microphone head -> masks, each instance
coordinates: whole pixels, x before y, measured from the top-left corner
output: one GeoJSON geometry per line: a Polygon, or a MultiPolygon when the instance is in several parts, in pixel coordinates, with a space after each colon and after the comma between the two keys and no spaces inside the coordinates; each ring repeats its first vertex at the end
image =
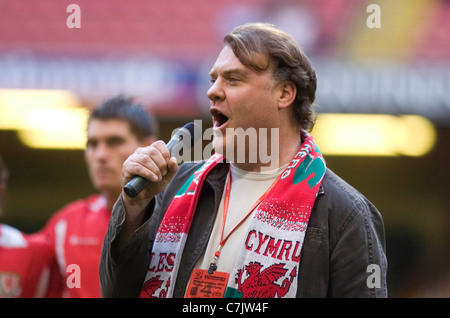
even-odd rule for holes
{"type": "MultiPolygon", "coordinates": [[[[190,122],[185,125],[176,132],[170,140],[167,145],[170,152],[171,153],[178,150],[178,154],[182,155],[183,150],[184,146],[191,149],[200,138],[202,134],[201,129],[198,125],[193,122],[190,122]],[[182,148],[180,149],[173,149],[175,148],[182,148]],[[190,142],[190,144],[186,143],[190,142]]],[[[146,179],[140,176],[135,176],[124,186],[124,190],[127,195],[133,198],[137,196],[150,182],[146,179]]]]}
{"type": "Polygon", "coordinates": [[[201,129],[198,125],[193,122],[190,122],[186,124],[177,132],[177,135],[179,131],[181,138],[185,144],[186,145],[191,147],[200,139],[201,135],[201,129]],[[189,137],[190,135],[190,145],[189,143],[188,145],[186,140],[184,140],[184,136],[189,137]]]}
{"type": "Polygon", "coordinates": [[[181,128],[177,130],[170,140],[167,145],[169,150],[171,154],[176,156],[179,155],[183,155],[184,150],[191,149],[194,145],[200,138],[202,134],[201,129],[196,123],[190,122],[185,125],[181,128]]]}

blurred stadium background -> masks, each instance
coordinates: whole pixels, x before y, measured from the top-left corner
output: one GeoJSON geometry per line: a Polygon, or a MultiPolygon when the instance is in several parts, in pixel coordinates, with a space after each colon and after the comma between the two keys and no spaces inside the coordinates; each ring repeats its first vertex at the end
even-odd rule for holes
{"type": "Polygon", "coordinates": [[[257,21],[271,22],[294,35],[314,64],[318,73],[317,111],[319,116],[315,131],[329,167],[366,195],[381,210],[385,223],[389,266],[388,283],[390,297],[450,297],[450,168],[450,1],[436,0],[282,0],[164,0],[57,0],[0,0],[0,152],[10,171],[3,221],[27,232],[38,230],[55,211],[70,201],[90,194],[93,190],[86,171],[83,155],[85,120],[86,111],[108,97],[119,93],[132,94],[159,120],[161,138],[168,139],[173,130],[190,120],[203,119],[203,130],[210,124],[206,91],[209,81],[207,74],[221,48],[222,37],[236,25],[257,21]],[[374,3],[381,8],[381,28],[369,28],[367,6],[374,3]],[[70,4],[77,4],[81,11],[81,28],[68,28],[67,21],[73,12],[67,9],[70,4]],[[342,136],[351,136],[351,146],[339,143],[342,136]]]}

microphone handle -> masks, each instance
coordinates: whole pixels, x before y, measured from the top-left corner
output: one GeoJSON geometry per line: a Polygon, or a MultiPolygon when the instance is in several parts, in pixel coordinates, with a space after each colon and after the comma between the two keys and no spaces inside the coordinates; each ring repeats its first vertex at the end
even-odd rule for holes
{"type": "Polygon", "coordinates": [[[134,176],[124,187],[124,191],[129,197],[133,198],[137,196],[150,182],[149,180],[140,176],[134,176]]]}

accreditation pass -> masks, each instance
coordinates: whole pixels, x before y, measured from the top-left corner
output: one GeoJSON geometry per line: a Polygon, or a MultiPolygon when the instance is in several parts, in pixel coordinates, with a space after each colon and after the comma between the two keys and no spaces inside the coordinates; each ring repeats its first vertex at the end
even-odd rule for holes
{"type": "Polygon", "coordinates": [[[184,298],[222,298],[224,295],[226,289],[229,276],[229,273],[216,271],[212,274],[208,274],[208,270],[200,269],[194,269],[184,298]]]}

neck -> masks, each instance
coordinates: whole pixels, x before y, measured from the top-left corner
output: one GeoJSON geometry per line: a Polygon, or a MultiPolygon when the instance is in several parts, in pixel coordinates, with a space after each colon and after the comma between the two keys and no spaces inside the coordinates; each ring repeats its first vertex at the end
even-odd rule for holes
{"type": "Polygon", "coordinates": [[[107,191],[103,191],[101,195],[105,198],[108,210],[111,212],[113,207],[117,200],[120,194],[120,192],[118,193],[114,193],[107,191]]]}
{"type": "Polygon", "coordinates": [[[261,152],[258,153],[257,160],[255,163],[248,162],[251,160],[247,160],[249,156],[247,154],[245,162],[240,162],[236,160],[233,160],[233,164],[237,167],[243,170],[254,172],[260,172],[273,170],[283,166],[289,163],[295,155],[300,147],[302,141],[301,139],[299,131],[298,133],[281,136],[272,144],[272,141],[268,141],[266,154],[271,153],[266,159],[270,160],[261,160],[261,152]]]}

